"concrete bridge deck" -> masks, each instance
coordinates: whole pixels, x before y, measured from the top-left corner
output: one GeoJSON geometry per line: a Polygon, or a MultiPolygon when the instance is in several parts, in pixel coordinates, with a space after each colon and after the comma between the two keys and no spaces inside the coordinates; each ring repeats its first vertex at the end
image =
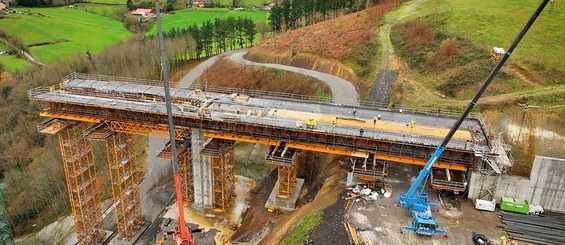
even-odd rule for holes
{"type": "MultiPolygon", "coordinates": [[[[391,156],[396,156],[412,159],[413,163],[422,164],[447,133],[457,118],[379,108],[358,107],[354,116],[352,112],[353,107],[339,104],[307,101],[273,97],[268,94],[252,97],[241,94],[228,94],[197,90],[171,88],[175,126],[183,128],[198,129],[207,132],[209,136],[254,142],[253,139],[273,140],[273,144],[280,142],[294,142],[296,148],[322,151],[326,148],[344,154],[367,156],[370,152],[385,156],[384,160],[394,160],[391,156]],[[316,119],[318,123],[314,129],[306,129],[306,120],[310,118],[316,119]],[[374,122],[374,116],[381,113],[382,119],[374,122]],[[416,125],[409,126],[410,120],[416,120],[416,125]],[[359,129],[363,129],[362,136],[359,129]]],[[[158,125],[166,125],[166,110],[164,100],[164,91],[162,87],[140,84],[130,81],[101,81],[70,78],[57,86],[37,88],[29,91],[30,99],[41,102],[44,115],[56,118],[95,122],[107,122],[116,121],[158,125]]],[[[489,146],[481,124],[478,119],[467,119],[457,132],[439,163],[438,167],[460,169],[475,165],[478,161],[476,153],[489,151],[489,146]]]]}

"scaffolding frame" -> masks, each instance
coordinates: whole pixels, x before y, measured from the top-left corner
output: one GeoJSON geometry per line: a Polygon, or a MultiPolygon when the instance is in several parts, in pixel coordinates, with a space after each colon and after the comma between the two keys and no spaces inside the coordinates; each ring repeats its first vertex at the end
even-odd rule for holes
{"type": "Polygon", "coordinates": [[[91,141],[84,137],[83,130],[88,126],[83,123],[75,124],[63,128],[57,133],[59,141],[64,167],[71,208],[74,220],[76,233],[79,244],[92,244],[100,241],[104,234],[101,229],[102,225],[101,213],[101,209],[98,203],[99,198],[98,181],[96,174],[96,168],[91,141]]]}
{"type": "Polygon", "coordinates": [[[106,150],[112,190],[112,195],[114,203],[117,229],[119,239],[127,239],[131,238],[144,222],[141,211],[140,195],[139,190],[139,173],[136,167],[135,145],[133,141],[133,135],[122,133],[115,133],[105,139],[106,150]]]}
{"type": "Polygon", "coordinates": [[[371,153],[368,158],[357,157],[353,157],[350,159],[352,163],[352,168],[353,176],[365,181],[368,181],[370,185],[374,185],[378,181],[383,181],[387,174],[386,169],[387,165],[387,161],[379,160],[371,153]]]}
{"type": "Polygon", "coordinates": [[[273,164],[277,166],[278,174],[278,185],[276,197],[280,198],[290,198],[292,195],[292,189],[296,186],[297,182],[297,171],[298,167],[299,151],[296,149],[287,147],[285,143],[280,144],[282,145],[275,146],[271,146],[269,152],[265,157],[266,162],[273,164]]]}
{"type": "Polygon", "coordinates": [[[235,198],[235,156],[233,144],[235,142],[221,139],[211,139],[201,152],[202,155],[210,157],[212,185],[212,207],[214,211],[221,212],[225,212],[228,207],[229,202],[235,198]]]}
{"type": "MultiPolygon", "coordinates": [[[[194,197],[193,192],[193,178],[192,174],[191,151],[192,151],[191,144],[191,138],[190,136],[180,140],[176,140],[177,151],[178,155],[178,160],[179,170],[181,177],[182,188],[183,198],[183,204],[188,205],[193,201],[194,197]]],[[[159,153],[157,157],[170,160],[172,159],[172,148],[169,140],[166,144],[164,149],[159,153]]],[[[190,134],[188,131],[182,134],[190,134]]]]}

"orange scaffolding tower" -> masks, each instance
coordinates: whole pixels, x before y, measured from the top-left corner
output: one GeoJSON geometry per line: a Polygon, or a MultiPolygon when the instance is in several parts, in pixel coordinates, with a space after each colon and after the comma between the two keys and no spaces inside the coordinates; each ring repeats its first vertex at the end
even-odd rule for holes
{"type": "Polygon", "coordinates": [[[235,198],[235,159],[233,141],[231,141],[220,139],[212,139],[204,148],[200,154],[210,157],[212,180],[212,207],[215,211],[222,212],[226,211],[229,202],[235,198]]]}
{"type": "Polygon", "coordinates": [[[115,205],[116,221],[118,233],[118,238],[123,239],[131,238],[144,222],[141,212],[140,196],[139,191],[139,173],[136,167],[136,162],[135,149],[132,135],[121,133],[114,133],[105,140],[112,190],[114,205],[115,205]]]}
{"type": "Polygon", "coordinates": [[[298,166],[299,152],[297,149],[289,148],[284,143],[278,146],[271,146],[269,152],[265,158],[266,162],[271,163],[276,165],[278,169],[278,180],[277,197],[282,198],[290,198],[292,194],[292,189],[296,186],[297,182],[297,172],[298,166]]]}
{"type": "Polygon", "coordinates": [[[98,203],[99,198],[98,183],[91,141],[84,137],[83,131],[87,126],[83,123],[76,124],[70,123],[63,127],[60,127],[50,132],[57,132],[63,161],[72,212],[74,219],[77,236],[79,244],[93,244],[101,240],[104,234],[101,230],[102,223],[101,214],[101,209],[98,203]]]}
{"type": "MultiPolygon", "coordinates": [[[[189,136],[181,140],[176,140],[176,144],[177,148],[179,169],[181,177],[182,189],[184,204],[187,205],[193,201],[193,180],[192,175],[191,152],[191,145],[190,136],[189,136]]],[[[172,151],[170,141],[165,145],[165,147],[158,155],[159,158],[167,159],[172,160],[172,151]]],[[[188,134],[188,131],[181,134],[183,135],[188,134]]]]}

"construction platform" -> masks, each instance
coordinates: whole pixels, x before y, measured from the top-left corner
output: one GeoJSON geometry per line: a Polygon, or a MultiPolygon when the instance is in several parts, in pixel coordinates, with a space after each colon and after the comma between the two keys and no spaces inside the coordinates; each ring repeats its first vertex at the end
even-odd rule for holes
{"type": "MultiPolygon", "coordinates": [[[[456,118],[444,115],[438,110],[421,110],[417,112],[397,109],[372,107],[369,105],[358,107],[354,116],[351,107],[327,102],[298,100],[290,98],[278,98],[271,96],[266,92],[252,97],[232,90],[225,90],[232,93],[222,93],[197,90],[171,88],[174,117],[178,138],[184,138],[182,132],[190,129],[203,131],[206,137],[273,145],[284,143],[291,148],[367,158],[371,153],[378,160],[424,165],[427,159],[455,122],[456,118]],[[309,118],[318,121],[314,128],[306,128],[305,123],[309,118]],[[381,114],[381,121],[375,118],[376,114],[381,114]]],[[[133,133],[137,130],[150,130],[157,131],[166,129],[166,112],[164,100],[164,88],[157,86],[147,85],[158,81],[143,81],[143,85],[134,79],[78,74],[73,74],[56,86],[35,88],[28,92],[30,99],[40,102],[43,116],[67,120],[89,122],[106,123],[114,130],[121,130],[133,133]]],[[[489,142],[481,121],[475,117],[464,121],[435,167],[464,171],[477,165],[482,157],[490,152],[489,142]]]]}

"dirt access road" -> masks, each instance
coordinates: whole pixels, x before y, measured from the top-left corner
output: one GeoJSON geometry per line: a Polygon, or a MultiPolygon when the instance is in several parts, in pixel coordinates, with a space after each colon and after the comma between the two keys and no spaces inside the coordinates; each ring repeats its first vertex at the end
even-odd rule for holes
{"type": "Polygon", "coordinates": [[[178,87],[183,88],[189,88],[202,74],[218,60],[223,57],[229,55],[229,59],[233,62],[245,65],[259,66],[282,70],[291,72],[315,78],[327,84],[330,88],[334,102],[350,105],[358,105],[358,94],[352,83],[336,76],[316,71],[291,66],[269,63],[259,63],[246,60],[244,57],[248,50],[249,49],[242,49],[238,50],[226,52],[210,58],[194,68],[181,79],[178,84],[178,87]]]}
{"type": "Polygon", "coordinates": [[[382,50],[382,56],[381,67],[378,72],[375,82],[373,83],[368,100],[374,102],[384,105],[388,103],[391,95],[392,86],[396,79],[398,72],[392,69],[390,62],[394,53],[394,48],[390,38],[390,33],[393,26],[400,20],[404,18],[417,9],[418,6],[422,4],[426,0],[419,0],[414,2],[398,15],[394,17],[384,19],[384,25],[379,30],[379,38],[382,50]]]}

